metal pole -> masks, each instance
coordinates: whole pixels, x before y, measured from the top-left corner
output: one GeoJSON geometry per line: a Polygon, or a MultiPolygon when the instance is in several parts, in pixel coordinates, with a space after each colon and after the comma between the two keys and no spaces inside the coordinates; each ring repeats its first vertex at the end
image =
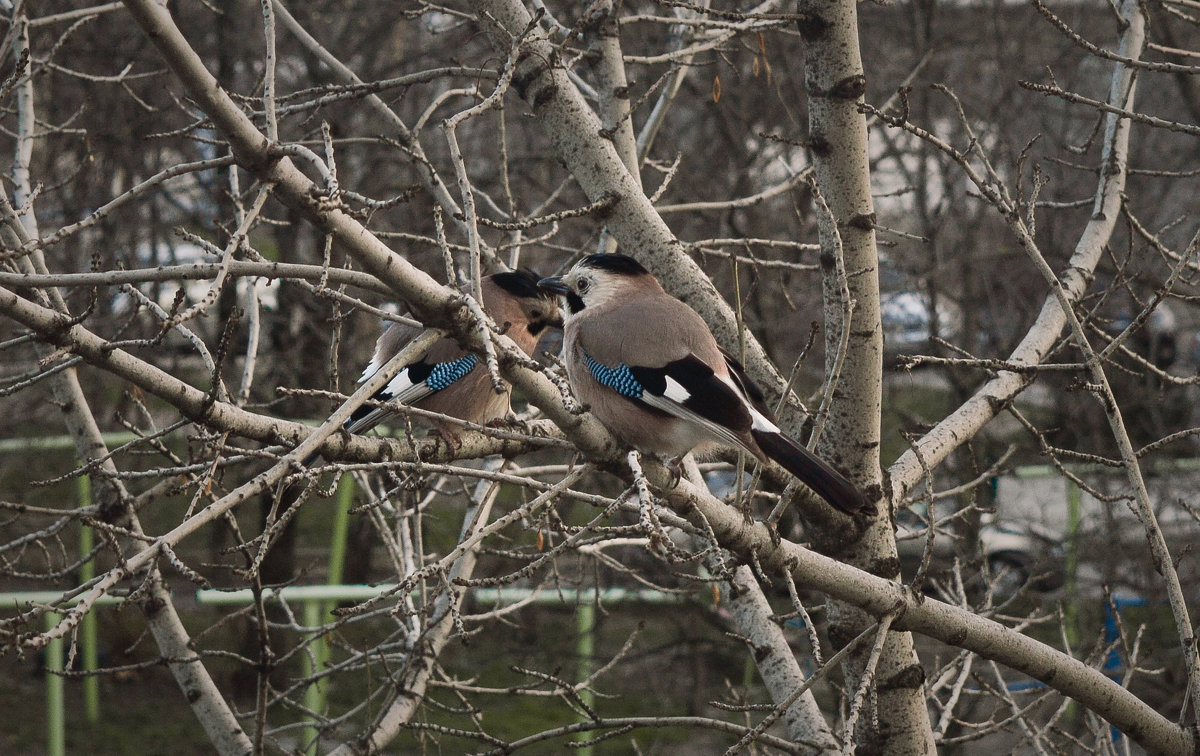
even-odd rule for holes
{"type": "MultiPolygon", "coordinates": [[[[327,585],[339,586],[343,579],[349,527],[349,511],[352,506],[355,486],[352,476],[345,475],[339,481],[336,499],[336,505],[327,575],[327,585]]],[[[308,753],[316,755],[320,732],[316,725],[318,720],[316,715],[323,715],[326,709],[327,687],[323,681],[313,681],[305,691],[305,707],[317,714],[308,718],[312,725],[305,729],[311,742],[308,753]]],[[[311,668],[306,672],[309,677],[324,670],[330,657],[329,641],[324,635],[314,640],[310,655],[306,655],[305,659],[311,659],[311,668]]],[[[315,627],[321,624],[333,607],[333,602],[306,601],[304,607],[305,626],[315,627]]]]}
{"type": "MultiPolygon", "coordinates": [[[[649,589],[606,588],[598,590],[593,588],[577,589],[562,587],[532,588],[504,587],[504,588],[471,588],[470,597],[480,603],[529,601],[540,604],[604,603],[631,602],[658,604],[681,604],[689,599],[685,595],[649,589]]],[[[265,600],[277,596],[292,601],[350,601],[370,599],[397,588],[397,583],[374,585],[327,585],[287,586],[280,589],[264,588],[261,594],[265,600]]],[[[231,591],[206,589],[196,591],[196,599],[199,603],[211,605],[249,604],[255,600],[251,589],[239,589],[231,591]]],[[[0,604],[7,600],[31,600],[47,602],[62,594],[50,591],[8,594],[0,593],[0,604]]]]}
{"type": "MultiPolygon", "coordinates": [[[[75,439],[69,435],[59,435],[57,436],[10,438],[0,439],[0,453],[28,453],[40,451],[66,451],[75,449],[75,439]]],[[[142,437],[135,433],[127,431],[109,433],[103,433],[102,438],[107,446],[118,446],[137,440],[142,437]]]]}
{"type": "MultiPolygon", "coordinates": [[[[324,659],[327,655],[326,641],[322,638],[315,639],[310,654],[304,655],[305,663],[305,676],[310,678],[324,668],[324,659]]],[[[324,713],[325,697],[325,681],[314,681],[307,686],[304,697],[304,707],[318,715],[324,713]]],[[[317,725],[318,719],[313,715],[308,717],[309,724],[303,731],[302,742],[309,742],[304,753],[314,755],[318,752],[320,732],[317,725]]],[[[306,627],[314,627],[319,624],[324,602],[308,599],[304,604],[303,618],[306,627]]]]}
{"type": "Polygon", "coordinates": [[[349,511],[352,505],[355,485],[351,476],[345,475],[339,480],[336,499],[335,519],[333,525],[327,579],[327,585],[340,585],[343,579],[348,536],[349,520],[349,511]]]}
{"type": "MultiPolygon", "coordinates": [[[[578,667],[577,676],[580,681],[586,680],[591,674],[593,670],[595,607],[594,601],[584,601],[578,605],[576,613],[578,637],[577,645],[578,661],[578,667]]],[[[585,687],[579,691],[580,699],[590,710],[594,707],[594,695],[591,690],[585,687]]],[[[590,756],[593,752],[591,745],[586,745],[576,750],[582,756],[590,756]]],[[[576,739],[580,741],[590,740],[594,737],[593,733],[587,732],[580,732],[576,739]]]]}
{"type": "MultiPolygon", "coordinates": [[[[92,673],[99,668],[98,657],[98,645],[97,618],[93,612],[89,612],[82,617],[81,626],[83,671],[92,673]]],[[[94,724],[100,722],[100,703],[99,678],[95,675],[88,675],[83,678],[85,713],[88,722],[94,724]]],[[[79,508],[89,507],[92,502],[91,476],[83,475],[77,479],[77,502],[79,508]]],[[[92,528],[81,524],[79,539],[79,552],[82,559],[93,549],[94,535],[92,528]]],[[[85,584],[94,577],[95,565],[90,560],[80,565],[80,585],[85,584]]]]}
{"type": "MultiPolygon", "coordinates": [[[[64,678],[59,674],[64,670],[63,647],[63,639],[59,637],[51,640],[45,648],[45,663],[47,690],[46,695],[47,737],[46,753],[50,756],[65,756],[64,678]]],[[[59,620],[58,614],[48,611],[44,616],[46,631],[53,629],[59,620]]]]}

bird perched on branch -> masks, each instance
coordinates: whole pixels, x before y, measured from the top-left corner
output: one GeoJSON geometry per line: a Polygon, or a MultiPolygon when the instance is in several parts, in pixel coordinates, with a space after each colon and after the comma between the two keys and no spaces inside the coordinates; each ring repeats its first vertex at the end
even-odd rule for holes
{"type": "MultiPolygon", "coordinates": [[[[496,391],[483,360],[450,338],[441,338],[418,360],[404,367],[387,385],[372,397],[374,404],[396,400],[400,403],[482,425],[503,418],[509,410],[511,387],[500,393],[496,391]]],[[[526,354],[532,354],[545,328],[561,325],[555,296],[539,288],[537,275],[529,269],[488,275],[481,283],[483,309],[505,332],[526,354]]],[[[393,322],[378,338],[374,353],[359,382],[366,381],[420,333],[420,329],[393,322]]],[[[350,433],[364,433],[395,413],[385,407],[363,405],[344,424],[350,433]]],[[[444,435],[451,433],[451,427],[433,422],[444,435]]]]}
{"type": "Polygon", "coordinates": [[[564,359],[573,391],[614,435],[638,450],[665,459],[678,458],[700,446],[702,452],[715,444],[740,448],[764,463],[773,459],[837,509],[850,514],[873,514],[871,504],[843,475],[782,432],[772,418],[761,389],[749,379],[740,363],[719,348],[708,327],[696,312],[664,291],[656,278],[631,257],[615,254],[595,254],[581,260],[564,276],[541,279],[539,287],[564,297],[564,359]]]}

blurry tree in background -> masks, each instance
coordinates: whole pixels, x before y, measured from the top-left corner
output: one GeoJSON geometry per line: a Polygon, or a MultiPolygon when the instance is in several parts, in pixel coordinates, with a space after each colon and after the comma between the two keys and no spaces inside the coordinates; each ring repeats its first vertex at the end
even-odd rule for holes
{"type": "Polygon", "coordinates": [[[477,0],[445,3],[127,1],[81,9],[36,2],[5,4],[0,150],[10,165],[0,215],[1,588],[52,591],[57,598],[3,608],[0,637],[9,660],[65,637],[74,651],[103,594],[140,608],[148,640],[113,639],[101,682],[161,665],[217,751],[558,751],[565,743],[614,752],[967,752],[982,747],[1112,753],[1133,741],[1151,753],[1194,753],[1200,716],[1195,620],[1200,584],[1191,547],[1200,533],[1195,497],[1146,484],[1156,465],[1184,471],[1195,447],[1196,295],[1200,44],[1191,0],[1098,3],[759,2],[477,0]],[[521,265],[548,275],[595,250],[632,254],[706,319],[724,347],[742,358],[789,430],[845,470],[879,507],[879,517],[854,523],[774,471],[755,471],[736,455],[690,467],[679,482],[649,459],[639,486],[620,446],[587,414],[572,407],[553,356],[528,361],[450,285],[521,265]],[[517,391],[513,423],[427,436],[416,412],[373,437],[348,437],[339,424],[369,394],[355,385],[382,321],[404,312],[478,350],[517,391]],[[997,476],[1020,464],[1049,465],[1048,491],[1083,490],[1092,509],[1044,492],[1032,506],[1067,523],[1015,582],[1013,554],[994,549],[997,476]],[[309,605],[275,589],[354,581],[381,586],[372,598],[309,605]],[[1115,543],[1130,565],[1144,614],[1120,623],[1115,543]],[[93,481],[93,503],[78,508],[59,497],[81,475],[93,481]],[[68,434],[72,452],[32,454],[33,442],[68,434]],[[354,480],[358,493],[348,515],[335,481],[354,480]],[[1103,516],[1108,540],[1090,544],[1080,535],[1103,516]],[[330,559],[330,531],[351,553],[330,559]]]}

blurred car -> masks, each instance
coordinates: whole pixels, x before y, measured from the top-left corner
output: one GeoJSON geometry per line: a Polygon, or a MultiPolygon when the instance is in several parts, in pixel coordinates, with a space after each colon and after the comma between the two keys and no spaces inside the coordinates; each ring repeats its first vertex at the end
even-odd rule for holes
{"type": "MultiPolygon", "coordinates": [[[[987,561],[987,574],[998,598],[1007,599],[1022,590],[1047,593],[1060,589],[1066,583],[1066,563],[1064,539],[1043,525],[1001,519],[989,514],[983,514],[979,534],[981,553],[987,561]]],[[[920,565],[925,550],[927,527],[925,520],[915,510],[907,509],[897,514],[897,547],[904,579],[911,580],[920,565]]],[[[960,551],[955,537],[950,532],[939,532],[934,538],[931,557],[930,576],[939,579],[947,575],[960,551]]],[[[713,495],[722,498],[734,493],[737,478],[733,471],[724,469],[706,472],[705,479],[713,495]]],[[[748,487],[751,477],[747,473],[742,484],[748,487]]],[[[968,581],[975,576],[963,574],[968,581]]]]}
{"type": "MultiPolygon", "coordinates": [[[[929,347],[931,334],[934,329],[934,310],[927,295],[910,291],[881,294],[881,319],[885,337],[885,348],[889,354],[920,352],[929,347]]],[[[953,339],[959,334],[961,318],[957,308],[943,298],[938,303],[936,310],[938,332],[944,338],[953,339]]]]}
{"type": "MultiPolygon", "coordinates": [[[[1023,523],[1001,519],[989,514],[984,514],[979,531],[980,553],[986,561],[996,597],[1006,599],[1023,590],[1044,594],[1057,590],[1065,584],[1066,576],[1065,548],[1063,539],[1048,529],[1035,523],[1023,523]]],[[[897,547],[904,577],[909,580],[915,575],[923,557],[928,528],[924,519],[911,510],[904,510],[897,515],[897,547]]],[[[955,558],[962,553],[953,534],[940,532],[934,536],[931,558],[930,576],[937,578],[951,569],[955,558]]],[[[964,581],[975,577],[963,574],[964,581]]]]}

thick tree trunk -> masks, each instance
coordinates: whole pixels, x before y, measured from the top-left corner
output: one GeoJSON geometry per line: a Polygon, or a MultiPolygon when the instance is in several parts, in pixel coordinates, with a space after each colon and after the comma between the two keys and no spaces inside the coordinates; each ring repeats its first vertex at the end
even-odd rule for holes
{"type": "MultiPolygon", "coordinates": [[[[874,228],[875,216],[871,197],[866,121],[858,107],[866,86],[859,48],[855,1],[798,0],[799,29],[805,42],[806,85],[809,101],[809,138],[816,182],[836,223],[819,224],[825,285],[826,369],[836,379],[827,429],[819,444],[824,456],[848,471],[870,498],[878,500],[882,493],[879,456],[883,343],[879,312],[878,264],[874,228]],[[842,287],[847,287],[853,304],[848,325],[842,287]],[[844,364],[837,365],[844,344],[844,364]]],[[[874,694],[866,699],[878,708],[859,717],[856,736],[859,745],[878,753],[901,754],[933,753],[935,748],[924,695],[924,675],[909,633],[889,632],[874,672],[874,694]]],[[[856,542],[847,547],[843,527],[817,524],[818,543],[844,561],[885,578],[896,579],[900,573],[890,517],[878,517],[856,542]]],[[[836,645],[844,645],[875,623],[863,610],[841,602],[830,602],[830,633],[836,645]]],[[[864,674],[869,648],[864,646],[848,658],[849,684],[854,689],[864,674]]]]}

